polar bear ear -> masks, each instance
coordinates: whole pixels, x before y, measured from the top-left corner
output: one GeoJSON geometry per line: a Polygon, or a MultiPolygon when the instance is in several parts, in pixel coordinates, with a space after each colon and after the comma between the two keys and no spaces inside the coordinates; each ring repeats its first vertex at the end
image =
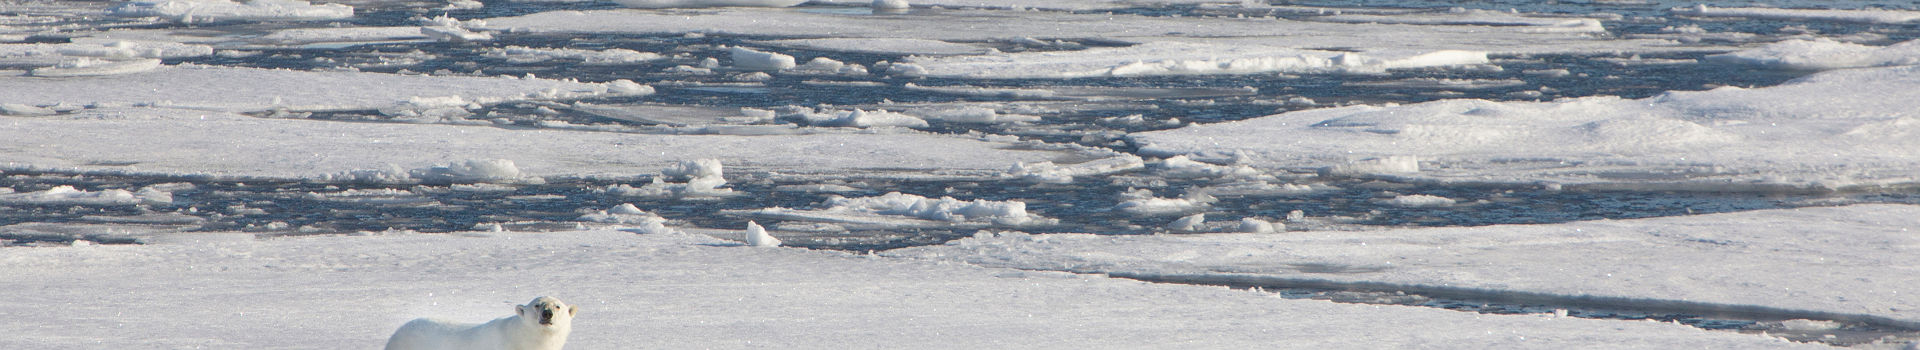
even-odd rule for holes
{"type": "Polygon", "coordinates": [[[568,309],[568,313],[570,316],[575,315],[577,315],[578,308],[577,305],[569,305],[568,309]]]}

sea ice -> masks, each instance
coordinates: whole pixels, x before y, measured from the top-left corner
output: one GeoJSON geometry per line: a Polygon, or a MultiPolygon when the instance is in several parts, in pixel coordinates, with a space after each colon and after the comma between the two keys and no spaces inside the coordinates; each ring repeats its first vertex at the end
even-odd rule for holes
{"type": "Polygon", "coordinates": [[[63,185],[40,191],[16,193],[0,192],[0,203],[34,204],[38,205],[57,204],[92,205],[170,204],[173,200],[170,192],[151,188],[142,189],[137,192],[120,189],[109,189],[97,191],[78,190],[70,186],[63,185]]]}
{"type": "Polygon", "coordinates": [[[1129,235],[1110,236],[1074,234],[978,236],[941,245],[890,250],[883,255],[969,262],[986,266],[1153,278],[1176,276],[1185,281],[1252,284],[1258,283],[1368,286],[1416,293],[1426,289],[1473,293],[1490,298],[1519,295],[1566,299],[1570,302],[1698,308],[1702,310],[1757,312],[1775,317],[1865,321],[1900,327],[1920,326],[1920,298],[1897,286],[1920,285],[1920,275],[1906,273],[1916,265],[1908,256],[1920,240],[1909,228],[1920,227],[1920,205],[1861,205],[1857,206],[1773,210],[1649,219],[1588,221],[1559,224],[1397,229],[1381,231],[1314,231],[1285,234],[1129,235]]]}
{"type": "Polygon", "coordinates": [[[1456,201],[1452,199],[1438,196],[1418,194],[1412,195],[1402,195],[1379,201],[1384,204],[1401,207],[1441,207],[1454,205],[1456,201]]]}
{"type": "Polygon", "coordinates": [[[524,100],[574,98],[612,94],[614,85],[513,77],[447,77],[348,72],[321,72],[191,65],[159,66],[159,60],[152,60],[150,70],[137,74],[126,74],[107,79],[51,79],[17,76],[0,76],[0,102],[40,106],[59,104],[106,106],[137,105],[242,112],[288,109],[296,111],[370,109],[410,106],[409,96],[442,98],[455,95],[467,103],[486,104],[524,100]]]}
{"type": "Polygon", "coordinates": [[[1882,47],[1839,42],[1824,38],[1809,40],[1788,40],[1767,45],[1763,47],[1723,54],[1711,55],[1706,58],[1714,62],[1747,64],[1784,69],[1818,70],[1907,65],[1920,65],[1920,40],[1913,40],[1882,47]]]}
{"type": "Polygon", "coordinates": [[[1408,105],[1356,106],[1300,111],[1247,120],[1128,135],[1146,155],[1157,156],[1189,155],[1200,159],[1244,155],[1254,167],[1322,171],[1322,175],[1403,178],[1448,182],[1544,183],[1674,189],[1818,190],[1920,182],[1920,139],[1901,136],[1920,134],[1908,120],[1919,118],[1909,101],[1920,100],[1920,66],[1832,70],[1771,87],[1749,89],[1726,87],[1709,91],[1675,92],[1638,100],[1609,97],[1588,97],[1545,102],[1497,102],[1478,100],[1447,100],[1408,105]]]}
{"type": "Polygon", "coordinates": [[[184,23],[195,23],[234,20],[321,20],[344,19],[353,17],[354,7],[342,4],[329,4],[315,5],[303,0],[250,0],[243,3],[224,0],[140,0],[120,4],[109,10],[109,14],[128,17],[158,17],[184,23]]]}
{"type": "Polygon", "coordinates": [[[1920,21],[1920,11],[1914,11],[1883,9],[1869,10],[1825,9],[1794,9],[1743,7],[1716,7],[1700,4],[1690,7],[1681,7],[1670,9],[1676,14],[1705,17],[1732,17],[1778,19],[1803,19],[1887,24],[1899,24],[1920,21]]]}
{"type": "Polygon", "coordinates": [[[823,203],[826,208],[806,210],[783,208],[771,208],[736,212],[742,215],[770,218],[896,227],[984,226],[989,225],[1010,226],[1051,225],[1059,221],[1026,212],[1026,203],[1015,200],[1003,201],[974,200],[965,202],[951,197],[929,198],[916,195],[893,192],[881,196],[852,198],[835,196],[823,203]]]}
{"type": "Polygon", "coordinates": [[[739,69],[750,70],[777,71],[797,67],[795,57],[777,53],[760,51],[741,47],[731,47],[729,51],[735,67],[739,69]]]}
{"type": "Polygon", "coordinates": [[[806,2],[806,0],[613,0],[613,2],[627,7],[656,9],[661,8],[695,8],[718,7],[790,7],[806,2]]]}
{"type": "Polygon", "coordinates": [[[770,235],[763,227],[752,221],[749,221],[746,228],[744,240],[748,246],[757,247],[779,247],[782,243],[779,239],[770,235]]]}
{"type": "MultiPolygon", "coordinates": [[[[544,178],[566,177],[633,178],[688,159],[714,158],[729,164],[753,164],[753,172],[776,172],[784,176],[844,175],[850,168],[878,178],[1000,178],[1010,163],[1085,156],[1079,150],[1014,149],[1009,143],[954,136],[908,133],[774,135],[746,137],[722,135],[659,135],[540,129],[519,129],[437,124],[354,123],[293,119],[270,119],[207,111],[154,108],[92,108],[50,117],[12,118],[0,125],[0,138],[28,147],[26,151],[0,153],[0,169],[37,169],[129,174],[148,174],[307,179],[364,173],[392,178],[411,177],[408,171],[466,159],[512,159],[522,176],[544,178]],[[51,147],[38,145],[85,145],[70,147],[51,147]],[[110,165],[131,162],[136,166],[110,165]]],[[[0,100],[16,96],[0,93],[0,100]]]]}
{"type": "Polygon", "coordinates": [[[162,60],[150,58],[115,61],[91,59],[84,58],[66,62],[50,67],[36,68],[29,72],[31,76],[42,77],[74,77],[107,76],[137,73],[155,70],[162,66],[162,60]]]}
{"type": "Polygon", "coordinates": [[[555,233],[495,233],[484,235],[438,235],[401,233],[254,239],[248,234],[199,234],[233,238],[198,241],[183,239],[155,245],[103,245],[0,250],[0,277],[9,282],[0,300],[37,301],[0,303],[0,314],[39,316],[0,322],[0,349],[44,349],[83,346],[105,348],[193,347],[214,344],[238,348],[378,348],[394,328],[421,314],[481,322],[534,295],[553,295],[580,305],[582,313],[567,345],[584,349],[673,348],[855,348],[978,349],[1007,347],[1078,348],[1123,348],[1175,342],[1196,348],[1567,348],[1612,349],[1661,348],[1813,349],[1826,347],[1731,332],[1713,332],[1671,323],[1549,318],[1295,300],[1227,288],[1142,283],[1096,276],[994,268],[828,251],[729,248],[730,242],[695,234],[641,234],[611,230],[555,233]]]}

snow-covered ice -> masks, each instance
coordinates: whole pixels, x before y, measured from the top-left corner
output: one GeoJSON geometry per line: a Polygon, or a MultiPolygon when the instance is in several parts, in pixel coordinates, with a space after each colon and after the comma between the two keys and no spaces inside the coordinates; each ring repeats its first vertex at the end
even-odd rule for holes
{"type": "Polygon", "coordinates": [[[405,321],[425,315],[478,323],[536,295],[560,297],[580,307],[567,346],[579,349],[683,348],[929,348],[1072,347],[1117,348],[1159,345],[1213,348],[1274,347],[1286,348],[1425,347],[1454,348],[1561,347],[1602,348],[1693,347],[1762,349],[1819,347],[1727,332],[1712,332],[1675,324],[1472,314],[1443,310],[1353,305],[1283,299],[1267,294],[1212,287],[1152,284],[1090,276],[991,268],[796,249],[750,249],[704,236],[597,231],[530,234],[415,235],[407,234],[238,240],[212,235],[141,246],[91,246],[0,250],[0,273],[11,286],[0,290],[0,313],[37,316],[34,322],[0,322],[0,348],[109,347],[374,348],[405,321]],[[1288,334],[1286,342],[1274,342],[1274,334],[1288,334]]]}
{"type": "Polygon", "coordinates": [[[1878,9],[1872,10],[1828,9],[1795,9],[1748,7],[1719,7],[1700,4],[1690,7],[1680,7],[1671,9],[1674,13],[1691,16],[1714,17],[1762,18],[1771,19],[1804,19],[1836,21],[1893,24],[1910,23],[1920,20],[1920,11],[1878,9]]]}
{"type": "Polygon", "coordinates": [[[94,78],[54,79],[0,75],[0,102],[40,106],[63,104],[89,106],[145,106],[241,112],[287,109],[296,111],[374,109],[405,106],[410,98],[436,98],[457,97],[472,103],[484,104],[535,99],[577,98],[613,94],[612,85],[517,77],[446,77],[347,72],[323,72],[188,65],[158,67],[139,73],[94,78]]]}
{"type": "Polygon", "coordinates": [[[1887,46],[1873,46],[1840,42],[1824,38],[1812,40],[1791,40],[1770,44],[1762,47],[1723,54],[1708,56],[1709,61],[1746,64],[1785,69],[1823,70],[1850,68],[1913,65],[1920,65],[1920,40],[1914,40],[1887,46]]]}
{"type": "Polygon", "coordinates": [[[158,17],[184,23],[211,22],[233,20],[327,20],[351,18],[354,14],[354,7],[343,4],[314,4],[301,0],[250,0],[243,2],[223,0],[142,0],[119,4],[108,12],[112,15],[134,17],[158,17]]]}
{"type": "Polygon", "coordinates": [[[410,170],[473,160],[511,160],[522,176],[543,178],[590,177],[628,178],[654,172],[681,161],[709,158],[759,171],[779,172],[795,176],[842,173],[848,169],[869,169],[878,176],[923,177],[1000,177],[1010,162],[1038,162],[1081,153],[1074,151],[1008,149],[1006,143],[918,133],[781,135],[746,137],[719,135],[654,135],[554,130],[513,130],[479,126],[427,124],[377,124],[256,118],[224,113],[187,110],[110,108],[85,110],[73,115],[10,119],[0,125],[0,135],[32,151],[0,153],[0,164],[13,169],[65,170],[130,174],[193,175],[239,178],[319,179],[364,174],[408,174],[410,170]]]}
{"type": "Polygon", "coordinates": [[[1176,276],[1193,281],[1293,283],[1326,282],[1413,291],[1451,289],[1480,291],[1490,296],[1532,293],[1563,299],[1651,305],[1686,303],[1738,312],[1776,313],[1796,318],[1819,317],[1909,327],[1920,325],[1920,299],[1901,286],[1920,285],[1910,254],[1920,243],[1920,205],[1862,205],[1849,207],[1776,210],[1653,219],[1581,222],[1562,224],[1408,229],[1350,232],[1319,231],[1260,234],[1126,236],[1001,234],[981,235],[943,245],[888,251],[887,256],[970,262],[986,266],[1149,277],[1176,276]]]}
{"type": "Polygon", "coordinates": [[[831,197],[819,209],[768,208],[735,212],[739,215],[775,219],[836,223],[888,228],[934,227],[1039,226],[1057,224],[1058,220],[1028,212],[1024,202],[1017,201],[961,200],[950,197],[932,198],[895,192],[879,196],[867,197],[831,197]]]}
{"type": "Polygon", "coordinates": [[[1256,167],[1306,169],[1336,175],[1360,175],[1445,182],[1540,183],[1638,188],[1749,189],[1832,189],[1920,183],[1920,138],[1913,138],[1916,114],[1909,101],[1920,100],[1920,66],[1827,71],[1773,87],[1747,89],[1730,87],[1694,92],[1672,92],[1645,99],[1591,97],[1545,102],[1496,102],[1480,100],[1448,100],[1399,106],[1357,106],[1301,111],[1240,121],[1129,135],[1149,155],[1187,155],[1203,159],[1245,158],[1256,167]]]}

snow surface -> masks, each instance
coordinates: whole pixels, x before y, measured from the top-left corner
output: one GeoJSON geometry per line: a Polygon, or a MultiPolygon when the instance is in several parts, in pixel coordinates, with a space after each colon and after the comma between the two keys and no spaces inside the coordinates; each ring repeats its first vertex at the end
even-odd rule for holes
{"type": "Polygon", "coordinates": [[[466,103],[486,104],[510,101],[571,98],[619,94],[617,83],[600,84],[514,77],[448,77],[349,72],[322,72],[188,65],[158,67],[149,71],[105,77],[58,79],[0,75],[0,102],[38,106],[69,105],[105,107],[122,106],[144,106],[238,112],[284,109],[299,111],[409,108],[426,107],[409,98],[454,98],[466,103]]]}
{"type": "MultiPolygon", "coordinates": [[[[1066,55],[1057,61],[1100,59],[1108,67],[1134,60],[1226,64],[1237,58],[1248,64],[1260,57],[1276,60],[1294,57],[1312,48],[1340,48],[1356,51],[1361,56],[1397,60],[1450,51],[1486,53],[1596,53],[1712,50],[1710,45],[1681,46],[1671,41],[1607,38],[1580,32],[1537,31],[1528,26],[1422,25],[1316,22],[1253,18],[1190,18],[1055,12],[1022,12],[1019,21],[1008,21],[1003,11],[969,10],[946,10],[938,16],[875,16],[834,14],[759,8],[728,8],[697,12],[672,12],[636,10],[554,11],[514,17],[488,19],[486,29],[534,32],[673,34],[693,33],[783,37],[832,37],[822,49],[838,47],[849,51],[912,54],[927,50],[929,41],[956,43],[999,42],[1047,42],[1053,40],[1084,40],[1114,44],[1161,44],[1143,49],[1106,48],[1096,53],[1139,55],[1125,61],[1109,62],[1105,57],[1073,51],[1013,54],[1021,59],[1010,63],[1047,62],[1050,54],[1066,55]],[[874,45],[864,46],[848,44],[859,39],[874,39],[874,45]]],[[[1084,73],[1098,68],[1079,64],[1070,69],[1058,68],[1043,74],[1084,73]]],[[[984,64],[1003,57],[989,53],[973,58],[984,64]]],[[[1032,76],[1009,68],[996,68],[1001,75],[1032,76]]],[[[943,74],[961,75],[960,67],[943,74]]],[[[930,58],[928,62],[962,58],[930,58]]],[[[1437,64],[1457,64],[1450,59],[1437,64]]]]}
{"type": "Polygon", "coordinates": [[[1787,189],[1830,189],[1920,183],[1920,116],[1910,103],[1920,99],[1920,66],[1827,71],[1773,87],[1748,89],[1729,87],[1697,92],[1672,92],[1638,101],[1604,96],[1544,102],[1496,102],[1480,100],[1448,100],[1400,106],[1356,106],[1302,111],[1239,121],[1128,135],[1147,155],[1188,155],[1198,159],[1243,159],[1257,167],[1314,170],[1333,176],[1372,176],[1446,182],[1530,183],[1639,188],[1766,190],[1787,189]]]}
{"type": "Polygon", "coordinates": [[[807,1],[805,0],[613,0],[613,2],[627,7],[638,8],[695,8],[718,7],[790,7],[807,1]]]}
{"type": "Polygon", "coordinates": [[[551,295],[580,307],[568,345],[571,349],[698,348],[921,348],[931,349],[1192,347],[1197,348],[1595,348],[1824,348],[1751,335],[1706,331],[1678,324],[1476,314],[1421,308],[1385,307],[1283,299],[1269,294],[1210,287],[1152,284],[1090,276],[1025,271],[784,248],[752,249],[704,236],[597,231],[533,234],[399,235],[254,239],[249,234],[185,233],[164,244],[133,246],[84,246],[0,250],[0,271],[10,288],[0,288],[0,314],[21,315],[0,323],[0,348],[30,349],[195,347],[348,349],[378,347],[393,330],[414,317],[437,317],[473,323],[492,319],[532,296],[551,295]]]}
{"type": "Polygon", "coordinates": [[[1745,64],[1784,69],[1822,70],[1887,66],[1920,65],[1920,40],[1914,40],[1887,46],[1873,46],[1839,42],[1824,38],[1810,40],[1789,40],[1767,45],[1763,47],[1722,54],[1708,56],[1708,61],[1745,64]]]}
{"type": "Polygon", "coordinates": [[[892,192],[880,196],[851,198],[836,196],[830,198],[817,209],[768,208],[734,212],[740,215],[778,219],[860,225],[865,227],[880,228],[1019,226],[1036,226],[1057,224],[1058,220],[1027,212],[1025,203],[1017,200],[993,201],[978,199],[967,201],[951,197],[931,198],[910,194],[892,192]]]}
{"type": "Polygon", "coordinates": [[[985,266],[1149,277],[1175,276],[1198,281],[1273,281],[1300,284],[1316,282],[1408,290],[1473,290],[1495,297],[1532,293],[1574,302],[1620,300],[1642,305],[1683,304],[1718,305],[1725,311],[1752,311],[1853,320],[1871,320],[1910,328],[1920,324],[1920,298],[1904,287],[1920,285],[1920,265],[1908,257],[1920,244],[1920,205],[1861,205],[1631,220],[1579,222],[1562,224],[1404,229],[1352,232],[1309,231],[1274,234],[1228,234],[1133,236],[985,234],[943,245],[892,250],[883,255],[946,261],[962,261],[985,266]]]}
{"type": "Polygon", "coordinates": [[[794,176],[869,171],[876,176],[923,177],[955,176],[1000,177],[1012,163],[1045,161],[1084,153],[1080,151],[1011,149],[1010,144],[950,136],[913,133],[781,135],[745,137],[722,135],[652,135],[546,129],[522,130],[444,124],[346,123],[312,120],[255,118],[227,113],[157,108],[86,109],[71,115],[27,118],[0,118],[0,136],[19,150],[0,153],[0,166],[16,169],[62,169],[85,172],[333,180],[339,181],[409,179],[411,170],[473,161],[509,160],[523,177],[603,177],[626,178],[653,173],[684,160],[715,159],[750,172],[777,172],[794,176]]]}
{"type": "Polygon", "coordinates": [[[1380,72],[1388,69],[1480,64],[1490,63],[1484,52],[1456,51],[1450,50],[1378,57],[1362,54],[1272,47],[1172,42],[1157,42],[1118,48],[1092,48],[1084,50],[1060,52],[1030,52],[1000,55],[912,57],[902,62],[919,68],[906,75],[964,78],[1065,78],[1175,75],[1332,72],[1380,72]]]}
{"type": "Polygon", "coordinates": [[[235,20],[324,20],[352,18],[354,13],[354,7],[341,4],[325,4],[317,5],[301,0],[250,0],[243,2],[220,0],[141,0],[123,3],[109,10],[110,15],[132,17],[158,17],[184,23],[209,22],[235,20]]]}
{"type": "Polygon", "coordinates": [[[983,54],[990,52],[991,48],[980,45],[923,39],[903,38],[818,38],[814,39],[795,39],[754,41],[755,44],[792,48],[847,52],[917,55],[950,55],[983,54]]]}
{"type": "Polygon", "coordinates": [[[1683,15],[1707,17],[1730,17],[1776,19],[1818,20],[1890,24],[1899,24],[1920,21],[1920,11],[1892,10],[1886,9],[1864,10],[1832,9],[1798,9],[1739,7],[1715,7],[1701,4],[1690,7],[1672,8],[1672,12],[1683,15]]]}

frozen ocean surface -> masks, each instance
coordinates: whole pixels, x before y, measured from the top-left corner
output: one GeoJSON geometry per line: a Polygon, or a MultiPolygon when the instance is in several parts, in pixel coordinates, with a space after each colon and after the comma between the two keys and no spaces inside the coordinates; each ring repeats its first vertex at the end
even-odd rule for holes
{"type": "Polygon", "coordinates": [[[179,347],[371,348],[406,319],[431,316],[483,321],[530,297],[548,294],[587,308],[569,344],[575,348],[916,347],[1274,347],[1267,333],[1311,334],[1281,347],[1408,347],[1751,348],[1825,345],[1912,350],[1920,337],[1913,276],[1920,170],[1920,8],[1907,1],[1129,1],[1125,0],[677,1],[150,0],[129,2],[29,1],[0,4],[0,273],[10,281],[0,314],[28,314],[67,304],[52,322],[0,322],[4,348],[179,347]]]}

